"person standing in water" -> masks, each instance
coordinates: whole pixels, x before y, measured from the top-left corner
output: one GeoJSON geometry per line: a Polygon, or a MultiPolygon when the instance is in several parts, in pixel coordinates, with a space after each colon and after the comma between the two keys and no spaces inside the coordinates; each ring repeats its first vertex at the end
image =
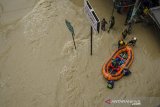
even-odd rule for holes
{"type": "Polygon", "coordinates": [[[125,27],[122,33],[122,38],[125,39],[128,34],[131,34],[132,27],[133,23],[133,21],[129,21],[127,24],[126,26],[125,24],[125,27]]]}
{"type": "Polygon", "coordinates": [[[122,40],[124,39],[122,39],[118,41],[118,48],[120,48],[126,45],[126,43],[122,40]]]}
{"type": "Polygon", "coordinates": [[[122,33],[122,39],[125,39],[126,38],[129,33],[130,35],[131,24],[129,22],[125,27],[122,33]]]}
{"type": "Polygon", "coordinates": [[[105,19],[104,17],[103,20],[101,22],[101,30],[104,31],[106,30],[106,26],[104,25],[108,24],[106,20],[105,19]]]}
{"type": "Polygon", "coordinates": [[[128,34],[128,31],[126,26],[122,33],[122,39],[125,39],[128,34]]]}
{"type": "Polygon", "coordinates": [[[114,16],[111,16],[111,19],[109,21],[109,25],[108,34],[110,32],[110,28],[111,30],[115,24],[115,20],[114,16]]]}
{"type": "Polygon", "coordinates": [[[135,46],[136,42],[137,42],[137,38],[135,37],[134,37],[126,44],[130,45],[135,46]]]}

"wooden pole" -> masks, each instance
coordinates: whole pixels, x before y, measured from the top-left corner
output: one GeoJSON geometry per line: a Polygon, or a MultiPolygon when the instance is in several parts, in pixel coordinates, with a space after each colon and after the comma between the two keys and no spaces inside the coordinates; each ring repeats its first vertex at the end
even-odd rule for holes
{"type": "Polygon", "coordinates": [[[76,46],[74,38],[74,33],[72,33],[73,42],[74,42],[75,49],[76,51],[76,46]]]}
{"type": "Polygon", "coordinates": [[[93,40],[92,35],[93,30],[91,25],[91,57],[92,55],[92,38],[93,40]]]}

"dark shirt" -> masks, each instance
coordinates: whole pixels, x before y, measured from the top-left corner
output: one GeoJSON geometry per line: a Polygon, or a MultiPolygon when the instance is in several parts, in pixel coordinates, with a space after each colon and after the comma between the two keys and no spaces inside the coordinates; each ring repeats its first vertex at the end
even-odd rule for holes
{"type": "Polygon", "coordinates": [[[110,28],[112,28],[114,26],[115,22],[114,18],[113,20],[112,18],[109,23],[110,23],[110,28]]]}
{"type": "Polygon", "coordinates": [[[136,40],[132,40],[127,43],[131,44],[135,44],[136,42],[136,40]]]}

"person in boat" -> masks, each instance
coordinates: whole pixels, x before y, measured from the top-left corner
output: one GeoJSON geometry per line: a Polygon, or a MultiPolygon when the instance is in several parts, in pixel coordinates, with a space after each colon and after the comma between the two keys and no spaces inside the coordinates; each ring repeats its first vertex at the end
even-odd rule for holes
{"type": "Polygon", "coordinates": [[[126,45],[126,44],[122,39],[118,41],[118,48],[119,48],[126,45]]]}
{"type": "Polygon", "coordinates": [[[116,58],[116,61],[117,63],[121,61],[121,59],[118,55],[116,58]]]}
{"type": "Polygon", "coordinates": [[[116,59],[112,59],[112,62],[111,67],[113,68],[117,68],[118,66],[117,60],[116,59]]]}
{"type": "Polygon", "coordinates": [[[118,66],[118,62],[117,65],[114,66],[112,63],[109,68],[111,73],[115,74],[116,72],[120,70],[120,67],[118,66]]]}
{"type": "Polygon", "coordinates": [[[112,65],[115,69],[116,68],[119,66],[122,59],[118,56],[114,59],[112,59],[112,65]]]}
{"type": "Polygon", "coordinates": [[[120,55],[121,58],[126,59],[128,58],[127,52],[122,52],[120,55]]]}
{"type": "Polygon", "coordinates": [[[106,30],[106,26],[104,25],[108,24],[106,20],[105,19],[104,17],[103,20],[101,22],[101,30],[104,31],[106,30]]]}
{"type": "Polygon", "coordinates": [[[118,58],[114,58],[116,59],[112,59],[112,60],[111,68],[114,69],[112,68],[116,68],[120,65],[119,64],[120,59],[118,58]]]}
{"type": "Polygon", "coordinates": [[[132,40],[131,40],[126,44],[130,45],[135,46],[136,42],[137,42],[137,38],[135,37],[133,37],[132,40]]]}
{"type": "Polygon", "coordinates": [[[119,66],[122,66],[120,65],[124,64],[124,60],[123,59],[119,62],[119,66]]]}
{"type": "Polygon", "coordinates": [[[116,60],[118,64],[118,66],[122,66],[120,65],[124,64],[124,59],[119,56],[118,57],[117,55],[116,60]]]}

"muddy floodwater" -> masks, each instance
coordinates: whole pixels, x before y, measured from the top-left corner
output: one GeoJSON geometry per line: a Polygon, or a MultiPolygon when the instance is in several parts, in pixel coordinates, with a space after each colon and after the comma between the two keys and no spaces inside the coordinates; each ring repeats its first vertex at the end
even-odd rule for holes
{"type": "MultiPolygon", "coordinates": [[[[160,36],[158,31],[152,26],[142,23],[137,24],[133,26],[133,32],[129,35],[125,41],[129,41],[132,37],[136,36],[138,40],[135,47],[133,48],[134,52],[134,60],[130,69],[132,73],[130,76],[122,78],[121,80],[115,82],[115,87],[111,90],[107,88],[107,83],[102,74],[102,65],[110,58],[117,46],[117,42],[121,37],[121,32],[124,27],[125,15],[114,13],[115,19],[115,26],[109,33],[100,31],[99,34],[95,32],[93,34],[93,55],[90,57],[90,25],[84,13],[83,6],[83,0],[25,0],[10,0],[12,1],[1,0],[0,3],[0,107],[107,107],[105,102],[106,98],[112,98],[123,99],[127,98],[152,97],[156,99],[160,102],[160,36]],[[75,40],[77,48],[75,51],[74,47],[72,37],[65,24],[65,19],[69,20],[73,26],[75,31],[75,40]]],[[[111,15],[113,5],[112,0],[90,0],[90,1],[99,18],[100,19],[104,18],[108,21],[111,15]]],[[[158,104],[151,101],[150,104],[158,104]]],[[[145,107],[153,107],[149,105],[145,105],[145,107]]]]}

